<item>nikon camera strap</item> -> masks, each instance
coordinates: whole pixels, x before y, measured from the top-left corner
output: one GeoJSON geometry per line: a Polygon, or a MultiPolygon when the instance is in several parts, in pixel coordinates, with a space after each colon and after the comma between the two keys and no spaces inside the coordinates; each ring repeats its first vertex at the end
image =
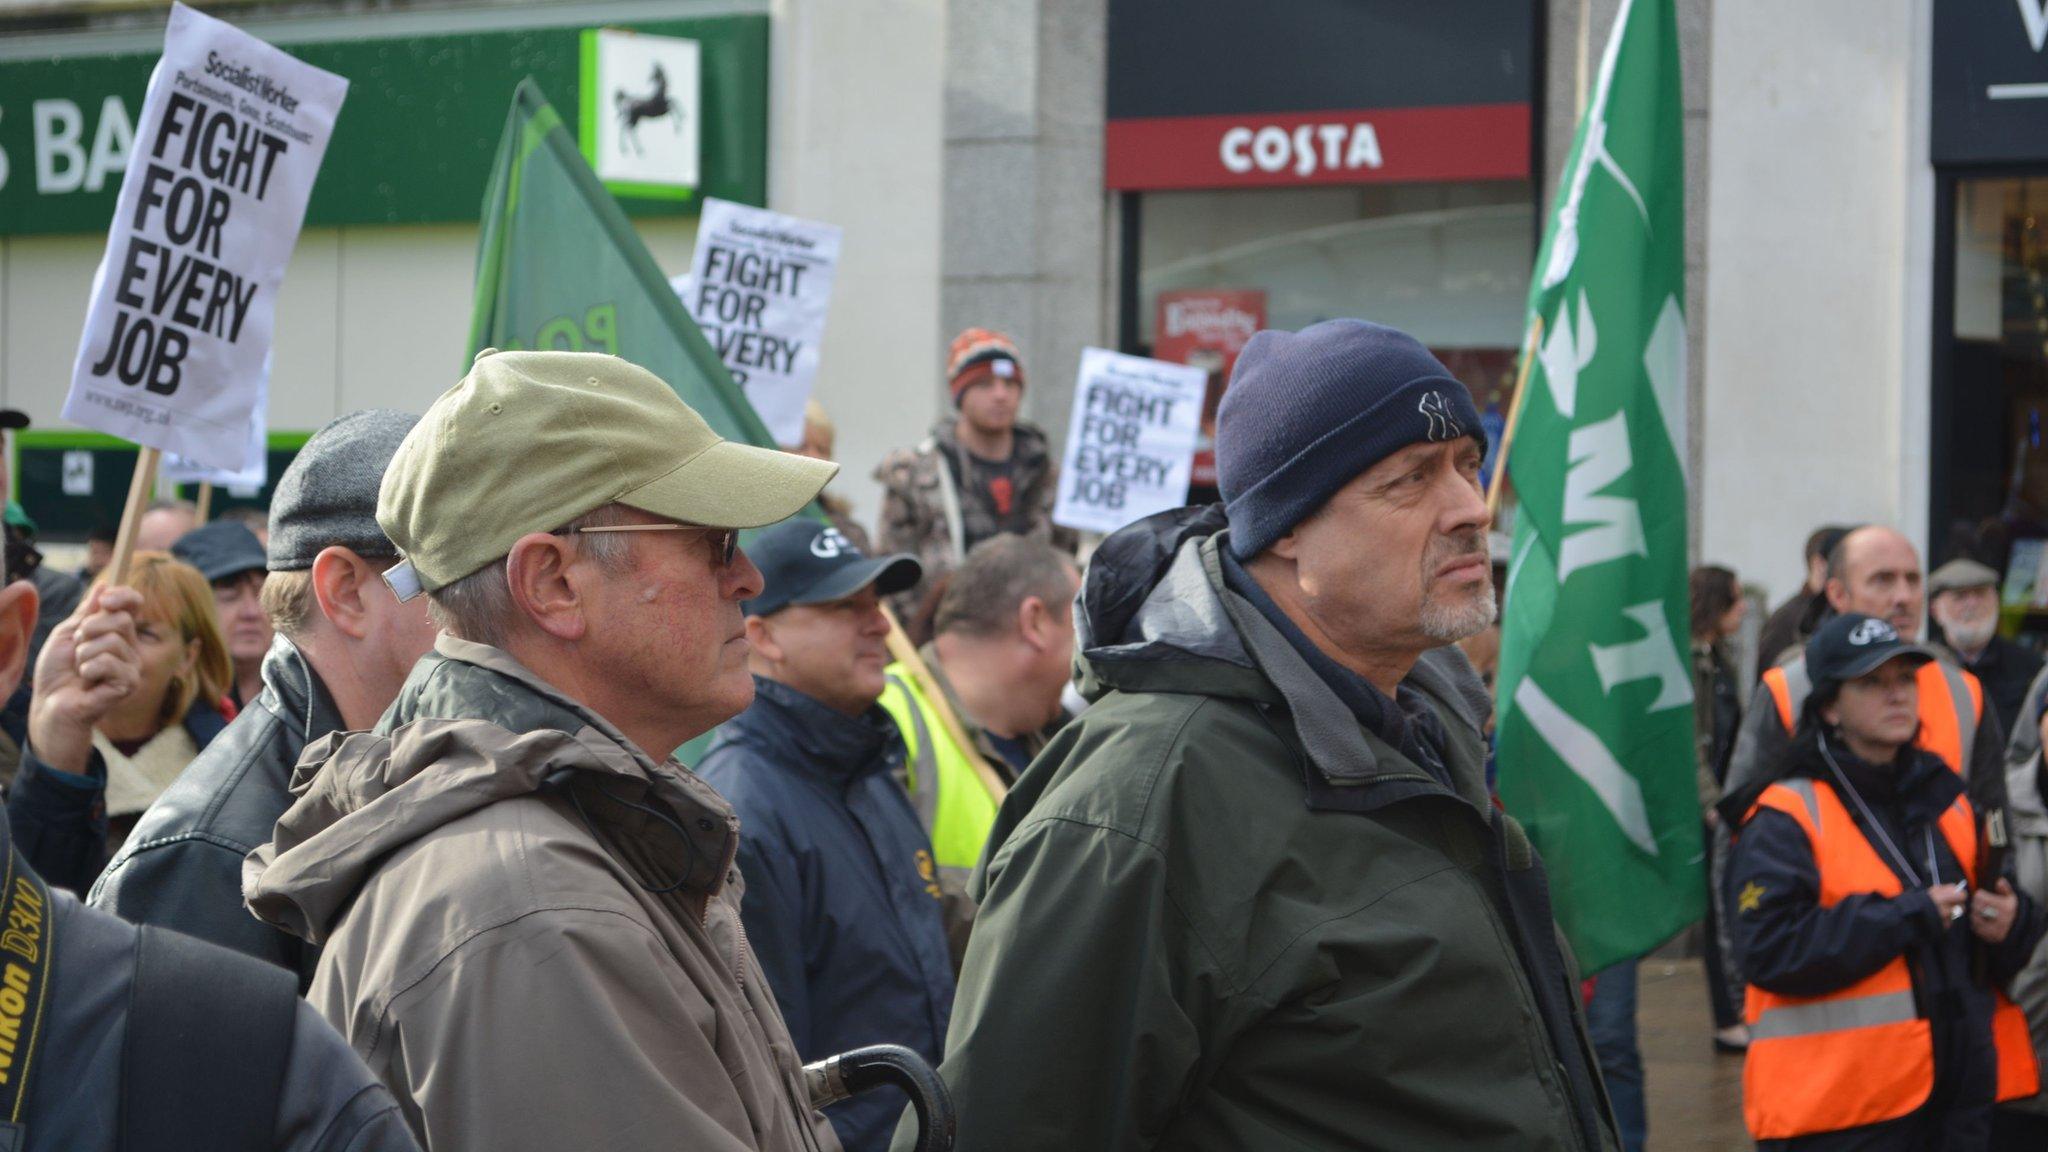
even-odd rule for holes
{"type": "Polygon", "coordinates": [[[21,1152],[27,1137],[25,1117],[29,1080],[43,1036],[43,1019],[50,977],[53,941],[49,928],[49,893],[45,883],[9,844],[0,894],[0,1152],[21,1152]]]}

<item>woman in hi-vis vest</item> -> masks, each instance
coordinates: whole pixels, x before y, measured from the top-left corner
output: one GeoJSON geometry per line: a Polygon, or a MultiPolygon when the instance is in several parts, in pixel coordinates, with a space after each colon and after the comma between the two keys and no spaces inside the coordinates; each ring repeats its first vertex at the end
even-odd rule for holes
{"type": "Polygon", "coordinates": [[[1814,688],[1787,757],[1737,833],[1725,891],[1734,947],[1749,982],[1745,1015],[1752,1033],[1744,1077],[1745,1117],[1761,1149],[1886,1149],[1957,1152],[1990,1148],[1993,1103],[2034,1094],[2038,1077],[2024,1018],[2002,992],[2042,936],[2045,918],[1980,851],[1980,827],[1960,777],[1939,758],[1913,745],[1919,719],[1915,670],[1935,654],[1905,641],[1882,619],[1845,614],[1821,626],[1805,649],[1814,688]]]}

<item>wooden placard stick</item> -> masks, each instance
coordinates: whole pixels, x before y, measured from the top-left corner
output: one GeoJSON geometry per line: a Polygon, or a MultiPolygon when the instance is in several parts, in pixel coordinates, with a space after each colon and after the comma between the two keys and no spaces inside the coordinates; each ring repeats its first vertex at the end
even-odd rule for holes
{"type": "Polygon", "coordinates": [[[112,585],[124,584],[133,552],[140,519],[153,497],[161,454],[157,448],[143,446],[139,448],[125,509],[118,529],[115,547],[107,568],[106,583],[112,585]]]}
{"type": "Polygon", "coordinates": [[[1528,382],[1540,345],[1544,324],[1540,314],[1533,318],[1523,348],[1508,416],[1500,443],[1495,453],[1493,470],[1485,497],[1489,520],[1497,521],[1507,476],[1508,455],[1516,435],[1526,399],[1528,382]]]}
{"type": "Polygon", "coordinates": [[[213,483],[204,481],[200,483],[196,499],[196,523],[202,527],[209,522],[210,511],[214,490],[213,483]]]}
{"type": "Polygon", "coordinates": [[[946,735],[963,754],[981,781],[999,804],[1007,794],[1008,786],[967,736],[944,691],[890,609],[885,605],[882,610],[889,623],[888,649],[897,662],[903,664],[935,711],[946,735]]]}

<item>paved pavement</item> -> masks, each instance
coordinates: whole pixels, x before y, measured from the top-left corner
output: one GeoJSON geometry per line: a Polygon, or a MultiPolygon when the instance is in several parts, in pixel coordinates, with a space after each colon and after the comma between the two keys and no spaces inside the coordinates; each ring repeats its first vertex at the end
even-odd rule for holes
{"type": "Polygon", "coordinates": [[[1649,1106],[1649,1152],[1750,1152],[1752,1147],[1741,1118],[1741,1057],[1717,1053],[1711,1045],[1712,1028],[1702,964],[1697,960],[1668,960],[1654,957],[1645,960],[1640,969],[1638,1018],[1649,1106]]]}

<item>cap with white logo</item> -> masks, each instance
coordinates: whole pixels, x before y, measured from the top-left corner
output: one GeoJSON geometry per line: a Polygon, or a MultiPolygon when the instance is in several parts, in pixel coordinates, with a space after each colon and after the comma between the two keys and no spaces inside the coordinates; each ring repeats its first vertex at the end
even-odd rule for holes
{"type": "Polygon", "coordinates": [[[905,553],[869,559],[834,526],[806,517],[798,517],[762,532],[745,550],[763,575],[764,587],[762,594],[742,606],[748,616],[767,616],[793,605],[821,604],[843,599],[873,584],[879,594],[888,595],[915,586],[923,572],[916,558],[905,553]]]}
{"type": "Polygon", "coordinates": [[[1938,658],[1933,650],[1903,640],[1891,624],[1879,618],[1854,613],[1835,616],[1824,623],[1808,641],[1805,651],[1807,672],[1818,693],[1830,697],[1832,692],[1820,692],[1825,687],[1834,687],[1867,675],[1894,659],[1906,658],[1916,666],[1938,658]]]}

